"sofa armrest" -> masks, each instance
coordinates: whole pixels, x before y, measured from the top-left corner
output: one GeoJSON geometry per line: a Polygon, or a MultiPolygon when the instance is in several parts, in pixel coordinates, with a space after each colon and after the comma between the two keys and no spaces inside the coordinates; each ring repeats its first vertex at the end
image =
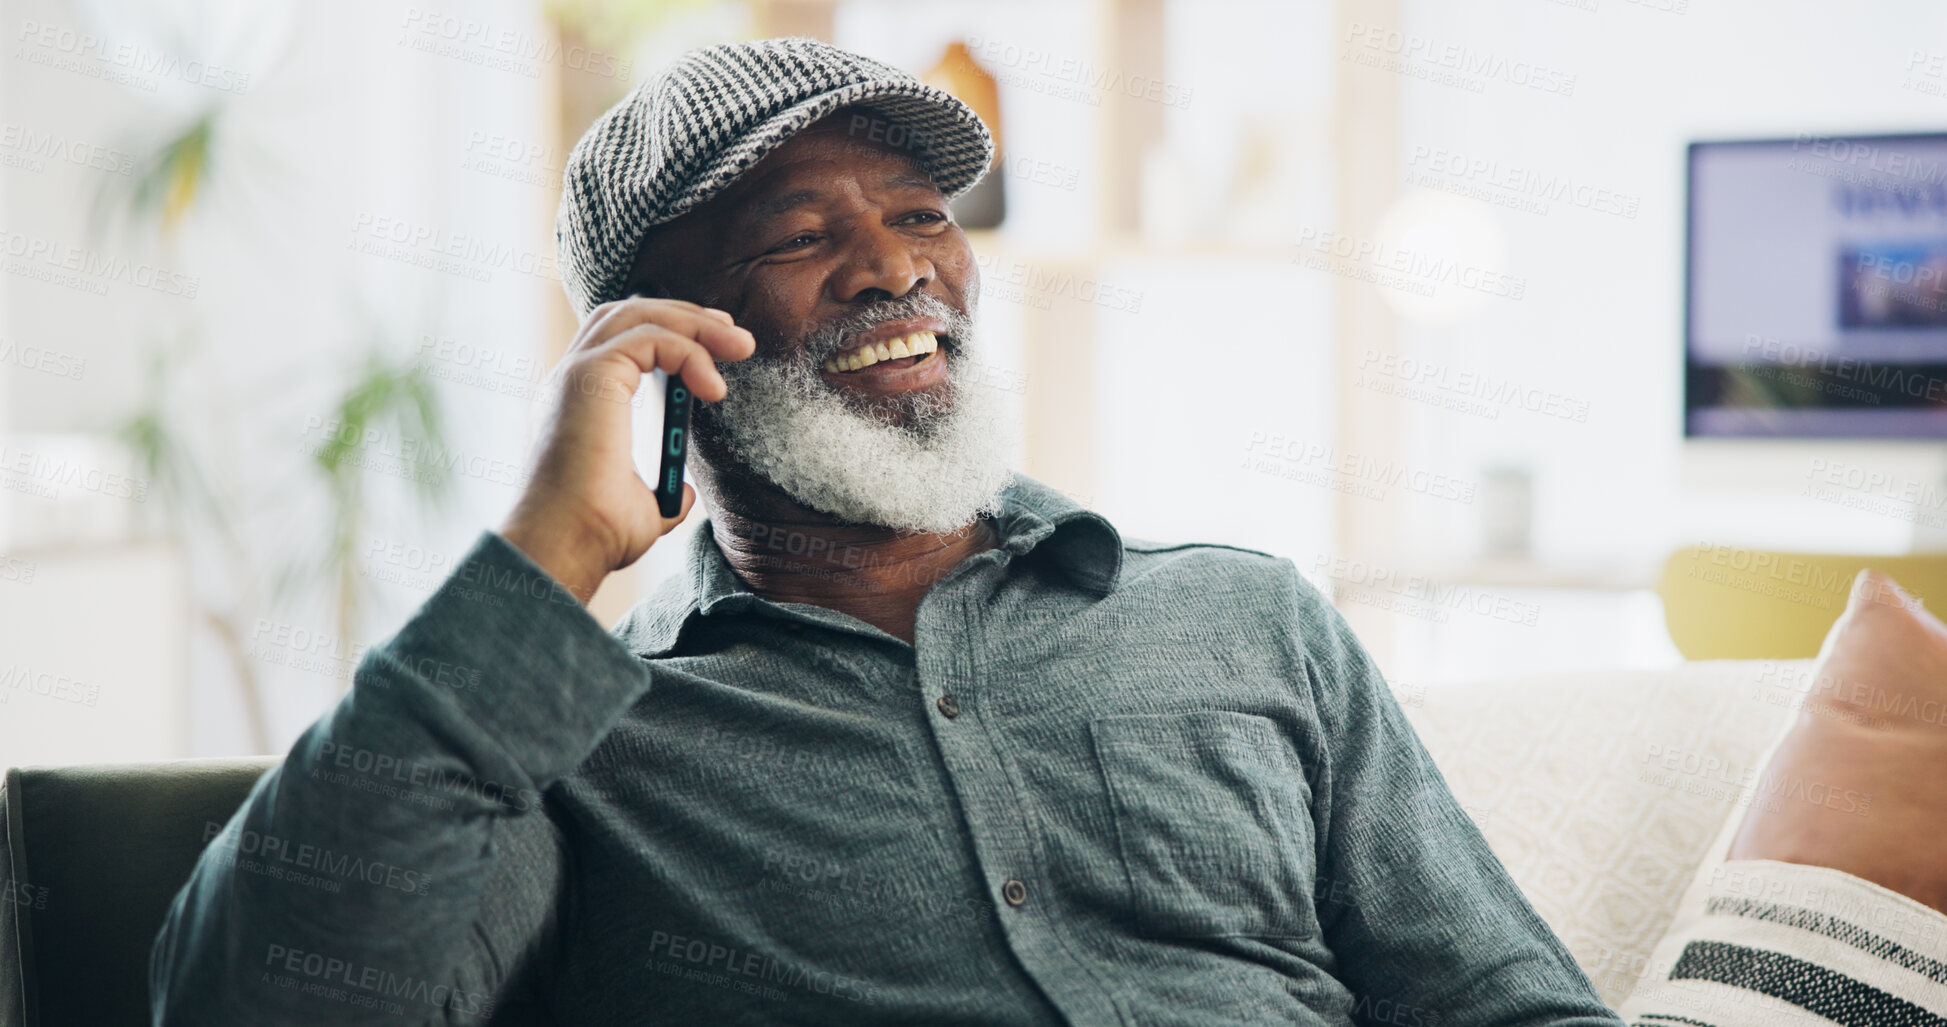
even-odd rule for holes
{"type": "Polygon", "coordinates": [[[40,893],[18,868],[23,844],[20,807],[12,798],[19,790],[15,771],[9,770],[0,781],[0,1022],[35,1027],[40,1023],[34,975],[27,969],[34,964],[33,954],[31,909],[40,893]]]}
{"type": "Polygon", "coordinates": [[[6,838],[3,894],[11,899],[0,912],[6,968],[0,972],[0,1007],[27,1027],[43,1024],[149,1022],[147,980],[150,950],[168,908],[204,848],[209,824],[225,824],[259,777],[278,762],[273,757],[9,769],[4,786],[6,838]]]}

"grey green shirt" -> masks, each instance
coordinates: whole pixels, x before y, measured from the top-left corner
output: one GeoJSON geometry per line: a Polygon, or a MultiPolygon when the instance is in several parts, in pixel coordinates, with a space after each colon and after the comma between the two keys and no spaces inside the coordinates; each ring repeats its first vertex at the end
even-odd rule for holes
{"type": "MultiPolygon", "coordinates": [[[[403,629],[363,658],[351,694],[311,727],[214,838],[157,939],[151,969],[157,1024],[511,1022],[533,1003],[556,1024],[1394,1024],[1619,1024],[1458,807],[1376,670],[1332,606],[1283,558],[1222,545],[1137,542],[1045,485],[1017,475],[994,526],[1002,545],[961,563],[926,592],[912,646],[841,611],[758,597],[733,573],[704,522],[692,536],[687,564],[610,633],[504,538],[488,532],[403,629]]],[[[806,542],[783,532],[766,542],[789,555],[806,542]]]]}

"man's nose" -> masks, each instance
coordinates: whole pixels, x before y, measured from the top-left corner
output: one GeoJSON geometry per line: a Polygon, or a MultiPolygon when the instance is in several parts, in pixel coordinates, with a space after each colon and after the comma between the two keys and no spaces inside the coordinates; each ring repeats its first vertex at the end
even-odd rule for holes
{"type": "Polygon", "coordinates": [[[877,290],[895,299],[925,285],[935,272],[933,265],[918,248],[914,241],[885,225],[874,223],[856,229],[850,234],[843,264],[833,276],[830,283],[834,300],[849,304],[861,298],[869,290],[877,290]]]}

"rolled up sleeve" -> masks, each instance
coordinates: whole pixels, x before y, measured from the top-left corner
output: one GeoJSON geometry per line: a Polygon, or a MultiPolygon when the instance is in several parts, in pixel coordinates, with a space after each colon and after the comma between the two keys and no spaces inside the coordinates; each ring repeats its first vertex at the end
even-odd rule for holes
{"type": "Polygon", "coordinates": [[[398,632],[362,657],[349,694],[298,738],[282,764],[261,777],[239,810],[215,834],[168,914],[151,953],[152,1016],[155,1024],[272,1023],[336,1024],[481,1022],[538,967],[552,930],[563,876],[561,840],[542,810],[543,792],[578,766],[651,684],[648,665],[607,632],[575,598],[505,539],[485,532],[447,579],[398,632]]]}

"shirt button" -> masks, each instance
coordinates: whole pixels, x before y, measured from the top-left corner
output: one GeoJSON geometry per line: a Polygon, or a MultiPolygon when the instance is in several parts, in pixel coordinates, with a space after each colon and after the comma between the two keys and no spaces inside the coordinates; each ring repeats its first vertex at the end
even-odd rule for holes
{"type": "Polygon", "coordinates": [[[956,718],[960,712],[960,708],[956,700],[949,696],[942,695],[938,700],[936,704],[941,714],[949,719],[956,718]]]}
{"type": "Polygon", "coordinates": [[[1021,906],[1027,901],[1027,891],[1024,883],[1017,879],[1010,879],[1003,884],[1002,892],[1004,899],[1012,906],[1021,906]]]}

